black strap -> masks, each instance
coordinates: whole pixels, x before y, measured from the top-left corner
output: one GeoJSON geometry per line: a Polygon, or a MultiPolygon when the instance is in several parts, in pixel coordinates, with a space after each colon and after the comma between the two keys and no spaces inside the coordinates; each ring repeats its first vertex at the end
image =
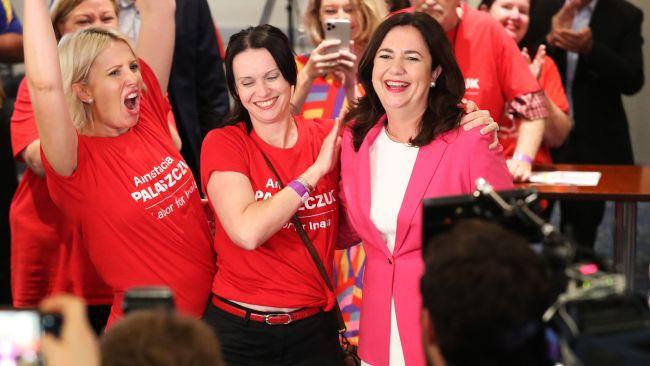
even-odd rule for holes
{"type": "MultiPolygon", "coordinates": [[[[299,236],[305,245],[323,280],[330,291],[336,296],[334,290],[333,286],[327,274],[327,272],[316,250],[304,229],[300,220],[296,213],[291,217],[291,221],[295,228],[299,236]]],[[[285,187],[278,173],[269,159],[253,139],[254,143],[257,147],[269,168],[274,174],[281,189],[285,187]]],[[[335,302],[335,309],[339,331],[342,336],[347,329],[343,317],[338,301],[337,299],[335,302]]]]}

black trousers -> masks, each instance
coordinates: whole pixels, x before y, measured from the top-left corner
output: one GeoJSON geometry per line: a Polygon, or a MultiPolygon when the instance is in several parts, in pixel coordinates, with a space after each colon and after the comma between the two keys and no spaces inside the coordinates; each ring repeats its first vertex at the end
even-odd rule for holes
{"type": "Polygon", "coordinates": [[[210,304],[204,313],[203,320],[212,327],[218,338],[226,364],[232,366],[333,366],[344,365],[342,352],[339,343],[336,319],[333,311],[320,313],[311,317],[285,325],[270,325],[245,319],[226,312],[210,304]]]}

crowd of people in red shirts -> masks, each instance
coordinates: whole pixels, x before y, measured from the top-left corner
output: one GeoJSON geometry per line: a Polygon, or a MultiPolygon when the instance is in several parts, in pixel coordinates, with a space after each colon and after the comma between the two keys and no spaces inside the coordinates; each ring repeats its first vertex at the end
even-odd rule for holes
{"type": "MultiPolygon", "coordinates": [[[[52,293],[69,292],[85,299],[94,328],[111,327],[122,315],[123,294],[133,286],[164,285],[171,289],[180,312],[205,320],[218,336],[226,363],[235,364],[344,365],[340,335],[358,343],[361,365],[426,365],[420,318],[422,302],[418,283],[424,271],[421,236],[421,199],[471,193],[479,176],[488,179],[497,190],[529,179],[533,165],[553,162],[551,148],[581,146],[579,150],[557,156],[585,163],[583,147],[604,131],[585,128],[582,85],[597,77],[616,95],[636,92],[642,86],[641,43],[629,41],[641,25],[636,8],[623,0],[569,0],[554,12],[545,47],[525,42],[536,0],[483,0],[477,10],[459,0],[414,0],[407,4],[377,0],[309,0],[303,22],[315,45],[311,53],[295,56],[285,34],[271,25],[253,26],[233,35],[222,55],[205,0],[57,0],[49,10],[43,0],[25,0],[24,32],[25,78],[20,84],[11,121],[13,156],[27,165],[11,205],[11,284],[14,307],[34,307],[52,293]],[[589,25],[611,1],[631,19],[619,35],[630,43],[626,54],[600,39],[589,25]],[[641,72],[641,84],[619,87],[601,67],[606,57],[622,59],[641,72]],[[350,45],[324,38],[326,20],[350,19],[350,45]],[[227,89],[233,102],[228,116],[223,109],[227,89]]],[[[609,114],[612,123],[627,125],[624,115],[609,114]]],[[[629,145],[629,135],[612,133],[611,137],[629,145]]],[[[592,230],[577,221],[574,231],[592,230]]],[[[594,246],[587,236],[579,245],[594,246]]]]}

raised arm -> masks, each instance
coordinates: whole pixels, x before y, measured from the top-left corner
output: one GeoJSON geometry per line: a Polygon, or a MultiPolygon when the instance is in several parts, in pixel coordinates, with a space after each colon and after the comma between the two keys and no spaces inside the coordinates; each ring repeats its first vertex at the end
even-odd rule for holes
{"type": "Polygon", "coordinates": [[[136,45],[136,54],[141,58],[149,65],[154,72],[160,85],[164,95],[167,91],[174,49],[175,35],[175,14],[176,4],[175,0],[136,0],[136,5],[141,17],[141,26],[136,45]]]}
{"type": "Polygon", "coordinates": [[[43,0],[25,0],[24,29],[24,44],[26,75],[39,132],[42,150],[53,169],[59,174],[69,177],[77,167],[77,137],[66,103],[61,75],[57,45],[47,6],[43,0]]]}

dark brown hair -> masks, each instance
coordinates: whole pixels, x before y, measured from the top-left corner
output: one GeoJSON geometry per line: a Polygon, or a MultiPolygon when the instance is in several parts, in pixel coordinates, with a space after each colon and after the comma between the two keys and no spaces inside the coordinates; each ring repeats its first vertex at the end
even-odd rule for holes
{"type": "Polygon", "coordinates": [[[366,135],[385,112],[372,83],[372,73],[376,54],[388,32],[397,26],[412,26],[419,31],[426,44],[432,59],[432,71],[438,66],[442,66],[442,72],[436,82],[437,86],[429,90],[427,107],[420,123],[420,132],[409,142],[415,146],[424,146],[433,141],[435,137],[453,129],[458,126],[462,111],[458,106],[465,92],[465,86],[462,74],[455,60],[445,33],[438,23],[429,15],[421,12],[396,14],[386,19],[379,27],[371,39],[367,48],[359,63],[358,79],[367,93],[352,108],[345,118],[346,122],[353,121],[352,128],[354,150],[358,151],[366,135]]]}
{"type": "Polygon", "coordinates": [[[459,220],[449,231],[433,237],[424,250],[425,270],[420,283],[423,309],[429,313],[439,348],[448,365],[525,365],[532,366],[553,365],[548,360],[542,320],[542,315],[551,302],[549,281],[546,262],[534,253],[524,238],[497,224],[477,219],[459,220]]]}
{"type": "Polygon", "coordinates": [[[216,366],[225,366],[216,337],[212,330],[200,320],[159,310],[137,311],[129,315],[109,329],[101,341],[102,366],[191,366],[195,365],[216,366]]]}
{"type": "Polygon", "coordinates": [[[297,68],[294,57],[295,57],[287,37],[282,31],[275,27],[267,24],[250,27],[231,36],[226,50],[225,63],[226,78],[229,91],[234,103],[232,110],[228,117],[221,123],[219,127],[234,125],[244,120],[249,134],[252,129],[252,123],[248,112],[243,105],[237,92],[236,83],[233,70],[233,60],[238,54],[250,49],[266,49],[271,55],[285,80],[292,86],[296,86],[297,74],[297,68]]]}

